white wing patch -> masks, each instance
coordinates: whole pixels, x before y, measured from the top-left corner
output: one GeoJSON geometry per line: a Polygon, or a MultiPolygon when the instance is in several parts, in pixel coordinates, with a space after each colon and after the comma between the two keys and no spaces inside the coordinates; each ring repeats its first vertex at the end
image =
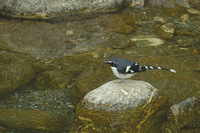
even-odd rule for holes
{"type": "Polygon", "coordinates": [[[127,66],[126,69],[125,73],[126,72],[128,72],[130,70],[131,66],[127,66]]]}

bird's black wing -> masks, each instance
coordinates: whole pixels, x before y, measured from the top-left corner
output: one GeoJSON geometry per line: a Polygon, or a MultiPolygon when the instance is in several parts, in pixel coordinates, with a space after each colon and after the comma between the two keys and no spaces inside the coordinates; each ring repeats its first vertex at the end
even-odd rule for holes
{"type": "Polygon", "coordinates": [[[121,65],[117,67],[118,72],[125,74],[132,73],[134,73],[131,69],[134,64],[134,62],[123,62],[120,64],[121,65]]]}
{"type": "Polygon", "coordinates": [[[130,69],[129,72],[130,73],[134,73],[143,71],[141,69],[141,68],[140,64],[136,62],[132,62],[134,63],[132,64],[130,69]]]}

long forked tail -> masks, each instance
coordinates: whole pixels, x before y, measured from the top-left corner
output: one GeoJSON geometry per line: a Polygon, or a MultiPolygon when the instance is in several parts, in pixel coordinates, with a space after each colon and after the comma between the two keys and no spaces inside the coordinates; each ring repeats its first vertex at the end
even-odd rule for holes
{"type": "Polygon", "coordinates": [[[159,67],[155,67],[149,66],[151,67],[147,66],[141,66],[141,70],[144,71],[145,71],[149,69],[154,70],[155,69],[160,70],[164,70],[169,71],[175,73],[177,72],[173,69],[168,69],[159,67]]]}

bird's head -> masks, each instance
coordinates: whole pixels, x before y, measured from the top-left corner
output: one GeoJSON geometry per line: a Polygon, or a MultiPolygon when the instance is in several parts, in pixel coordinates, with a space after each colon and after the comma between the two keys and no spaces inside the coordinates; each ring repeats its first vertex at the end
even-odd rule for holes
{"type": "Polygon", "coordinates": [[[110,61],[104,62],[104,64],[108,64],[113,67],[116,67],[118,62],[118,59],[120,58],[113,57],[108,60],[110,61]]]}

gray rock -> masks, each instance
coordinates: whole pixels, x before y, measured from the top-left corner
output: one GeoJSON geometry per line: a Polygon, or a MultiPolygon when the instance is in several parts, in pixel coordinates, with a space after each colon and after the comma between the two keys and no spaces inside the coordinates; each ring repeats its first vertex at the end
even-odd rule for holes
{"type": "Polygon", "coordinates": [[[7,52],[0,52],[0,61],[1,59],[0,66],[1,69],[0,74],[0,94],[4,94],[8,92],[12,91],[17,88],[26,84],[35,78],[35,72],[32,66],[26,57],[15,53],[7,52]]]}
{"type": "MultiPolygon", "coordinates": [[[[182,103],[175,104],[172,106],[171,107],[170,112],[168,116],[168,121],[164,124],[163,129],[171,132],[191,132],[192,130],[195,132],[199,132],[199,129],[195,127],[199,127],[200,126],[199,121],[200,114],[199,111],[200,108],[199,103],[199,99],[194,97],[191,97],[187,99],[186,100],[181,102],[182,103]]],[[[164,130],[163,132],[165,132],[164,130]]]]}
{"type": "Polygon", "coordinates": [[[138,129],[142,132],[151,131],[151,127],[159,123],[161,119],[155,119],[156,118],[162,118],[165,113],[165,109],[167,101],[166,97],[159,96],[158,90],[148,83],[143,81],[128,80],[122,81],[124,80],[115,80],[106,83],[98,88],[88,93],[78,105],[77,108],[77,115],[80,120],[85,121],[89,121],[101,125],[120,126],[124,125],[128,126],[126,132],[134,131],[134,129],[138,129]],[[153,120],[151,116],[151,115],[155,115],[153,120]],[[151,124],[149,123],[151,120],[151,124]]]}
{"type": "Polygon", "coordinates": [[[182,115],[180,114],[191,110],[195,105],[195,104],[197,101],[194,97],[190,97],[192,98],[189,98],[182,102],[178,104],[173,105],[171,108],[172,113],[176,116],[178,115],[182,115]]]}
{"type": "Polygon", "coordinates": [[[52,1],[46,0],[25,0],[27,1],[21,0],[1,0],[0,9],[0,11],[2,11],[6,13],[16,14],[18,15],[22,14],[23,15],[32,15],[39,16],[44,18],[51,14],[51,13],[70,12],[88,12],[107,11],[112,11],[120,9],[124,2],[124,0],[102,0],[104,1],[94,0],[83,1],[77,0],[50,0],[52,1]]]}
{"type": "Polygon", "coordinates": [[[141,81],[128,80],[124,81],[119,80],[115,80],[109,82],[90,92],[84,97],[84,101],[87,101],[87,104],[85,106],[86,108],[96,110],[106,110],[110,111],[123,110],[134,107],[138,107],[142,105],[144,105],[148,102],[150,98],[156,99],[158,96],[158,90],[156,89],[148,83],[141,81]],[[96,106],[91,106],[91,104],[96,104],[96,106]]]}

